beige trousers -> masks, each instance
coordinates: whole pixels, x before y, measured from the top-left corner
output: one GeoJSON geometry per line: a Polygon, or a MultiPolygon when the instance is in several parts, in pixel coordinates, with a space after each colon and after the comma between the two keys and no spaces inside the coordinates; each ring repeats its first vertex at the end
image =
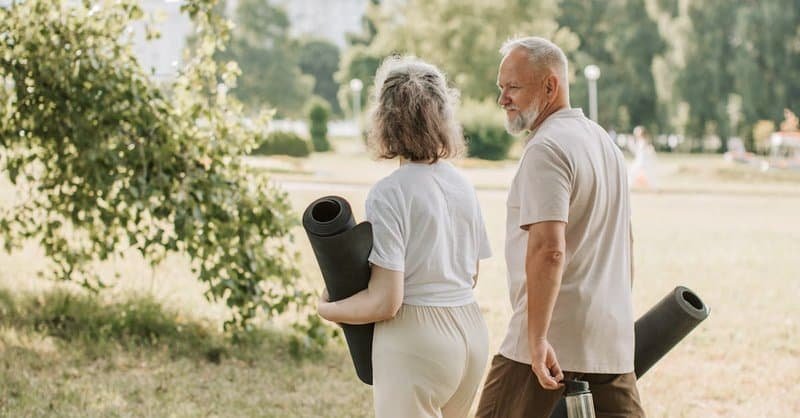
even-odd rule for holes
{"type": "Polygon", "coordinates": [[[469,414],[474,398],[482,379],[488,359],[488,333],[486,325],[477,303],[456,307],[438,307],[403,305],[394,319],[376,323],[373,341],[373,392],[376,418],[464,418],[469,414]]]}

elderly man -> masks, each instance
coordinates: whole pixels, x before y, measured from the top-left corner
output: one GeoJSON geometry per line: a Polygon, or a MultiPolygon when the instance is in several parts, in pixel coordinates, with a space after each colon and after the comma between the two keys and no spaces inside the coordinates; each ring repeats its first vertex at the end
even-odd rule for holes
{"type": "Polygon", "coordinates": [[[570,109],[566,56],[558,46],[543,38],[527,37],[507,42],[500,50],[503,56],[498,75],[499,103],[507,113],[507,130],[513,134],[529,133],[507,200],[506,258],[510,296],[513,312],[506,336],[491,365],[476,416],[480,418],[548,417],[563,391],[562,379],[580,379],[590,382],[597,417],[643,417],[634,372],[634,324],[631,299],[632,263],[629,195],[624,157],[600,126],[585,117],[580,109],[570,109]]]}

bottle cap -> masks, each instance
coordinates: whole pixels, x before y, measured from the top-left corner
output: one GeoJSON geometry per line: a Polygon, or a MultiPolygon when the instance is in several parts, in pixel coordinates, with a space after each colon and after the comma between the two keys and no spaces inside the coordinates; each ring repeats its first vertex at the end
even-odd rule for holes
{"type": "Polygon", "coordinates": [[[583,394],[590,393],[589,387],[589,383],[585,381],[579,380],[572,380],[564,379],[565,389],[565,396],[573,396],[583,394]]]}

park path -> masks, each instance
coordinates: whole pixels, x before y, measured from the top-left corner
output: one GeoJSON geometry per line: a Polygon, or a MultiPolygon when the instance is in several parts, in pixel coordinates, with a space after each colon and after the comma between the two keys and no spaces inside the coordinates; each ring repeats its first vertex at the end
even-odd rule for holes
{"type": "MultiPolygon", "coordinates": [[[[800,185],[795,188],[766,189],[760,190],[751,189],[745,190],[737,189],[693,187],[670,187],[657,190],[633,189],[632,194],[637,195],[641,194],[656,195],[707,195],[730,196],[768,197],[791,198],[800,198],[800,185]]],[[[322,190],[334,192],[356,192],[369,190],[371,184],[353,182],[319,181],[292,179],[277,177],[272,180],[288,191],[318,191],[322,190]]],[[[478,185],[475,190],[481,195],[496,197],[507,197],[507,188],[496,186],[486,186],[478,185]]]]}

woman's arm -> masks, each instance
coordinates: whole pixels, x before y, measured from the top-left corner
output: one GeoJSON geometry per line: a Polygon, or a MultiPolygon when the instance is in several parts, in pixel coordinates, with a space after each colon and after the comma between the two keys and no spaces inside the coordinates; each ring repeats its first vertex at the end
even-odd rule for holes
{"type": "Polygon", "coordinates": [[[389,270],[373,264],[368,288],[361,291],[347,298],[333,302],[328,301],[327,293],[324,293],[318,308],[319,315],[331,322],[351,324],[364,324],[382,321],[393,318],[402,304],[404,293],[403,289],[404,279],[403,272],[389,270]]]}

